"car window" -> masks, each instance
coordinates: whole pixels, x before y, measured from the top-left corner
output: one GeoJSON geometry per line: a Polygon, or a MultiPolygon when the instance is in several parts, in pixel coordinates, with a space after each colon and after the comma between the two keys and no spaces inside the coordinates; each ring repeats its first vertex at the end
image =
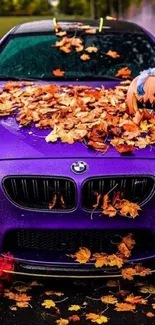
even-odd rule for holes
{"type": "MultiPolygon", "coordinates": [[[[124,67],[128,67],[132,72],[133,78],[143,70],[155,66],[155,47],[144,34],[116,33],[110,33],[91,35],[84,33],[75,37],[80,37],[84,45],[84,50],[81,52],[76,52],[75,47],[72,47],[71,53],[67,54],[62,51],[57,47],[55,47],[56,41],[60,41],[62,39],[54,34],[48,35],[40,35],[15,36],[5,45],[0,54],[0,75],[12,76],[12,77],[53,78],[53,72],[56,68],[65,71],[65,78],[69,77],[78,78],[86,76],[92,77],[96,77],[104,75],[111,76],[115,76],[118,70],[124,67]],[[85,49],[94,46],[99,50],[95,53],[88,53],[85,49]],[[81,60],[81,54],[86,54],[91,58],[87,60],[81,60]],[[110,51],[117,53],[117,57],[113,57],[107,54],[110,51]]],[[[74,37],[76,36],[71,34],[67,37],[74,37]]]]}

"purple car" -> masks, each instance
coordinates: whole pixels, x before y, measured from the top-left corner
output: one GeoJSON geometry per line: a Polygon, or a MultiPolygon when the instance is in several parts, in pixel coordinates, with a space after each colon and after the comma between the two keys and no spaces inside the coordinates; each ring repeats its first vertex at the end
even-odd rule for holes
{"type": "MultiPolygon", "coordinates": [[[[3,256],[8,252],[12,253],[16,262],[16,271],[31,274],[47,274],[52,276],[95,277],[118,275],[119,269],[105,267],[96,270],[92,261],[84,265],[79,264],[66,255],[76,253],[79,247],[87,247],[93,252],[114,252],[122,237],[131,232],[136,240],[136,246],[130,259],[132,263],[151,261],[155,256],[155,147],[138,150],[131,155],[121,156],[113,147],[103,155],[92,150],[77,142],[71,145],[58,142],[53,144],[45,142],[45,137],[51,130],[39,130],[32,125],[28,128],[20,128],[14,117],[0,118],[0,251],[3,256]],[[95,210],[91,221],[92,205],[92,196],[95,191],[105,194],[116,185],[118,190],[124,193],[127,199],[142,205],[142,210],[137,218],[133,219],[118,216],[114,218],[102,217],[99,210],[95,210]],[[65,210],[57,204],[53,210],[49,209],[49,202],[53,192],[58,194],[62,192],[66,203],[65,210]]],[[[116,78],[116,72],[123,67],[128,67],[132,72],[134,78],[143,70],[155,67],[155,38],[144,29],[132,23],[114,20],[104,20],[102,32],[98,31],[100,21],[83,21],[83,25],[89,24],[91,28],[97,30],[97,34],[90,34],[79,28],[68,29],[70,25],[78,22],[59,22],[63,30],[74,36],[80,36],[83,40],[85,47],[94,45],[100,49],[92,59],[87,61],[78,60],[80,53],[76,52],[66,55],[53,46],[60,38],[54,33],[54,25],[52,20],[44,20],[18,25],[2,38],[0,45],[0,85],[1,89],[8,80],[20,80],[33,81],[37,84],[84,85],[95,87],[113,88],[121,82],[121,78],[116,78]],[[51,72],[58,68],[66,72],[64,77],[53,76],[51,72]],[[115,51],[121,55],[115,59],[105,54],[110,50],[115,51]]]]}

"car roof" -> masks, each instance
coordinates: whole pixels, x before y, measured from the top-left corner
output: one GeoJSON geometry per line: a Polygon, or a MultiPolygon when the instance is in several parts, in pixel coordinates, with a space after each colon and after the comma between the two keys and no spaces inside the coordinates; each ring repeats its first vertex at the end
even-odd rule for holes
{"type": "MultiPolygon", "coordinates": [[[[49,20],[42,20],[29,22],[21,24],[15,27],[11,32],[11,34],[15,34],[36,33],[46,33],[50,32],[54,30],[54,24],[53,19],[49,20]]],[[[119,20],[110,20],[104,19],[104,22],[103,27],[104,31],[119,32],[141,33],[143,33],[142,29],[137,25],[133,23],[119,20]]],[[[78,23],[82,23],[85,25],[90,25],[91,28],[96,28],[96,30],[99,26],[100,20],[83,20],[79,21],[75,20],[68,20],[66,21],[58,21],[58,22],[61,26],[62,30],[68,30],[70,27],[70,25],[77,25],[78,23]]],[[[80,27],[79,25],[79,30],[81,30],[80,27]]]]}

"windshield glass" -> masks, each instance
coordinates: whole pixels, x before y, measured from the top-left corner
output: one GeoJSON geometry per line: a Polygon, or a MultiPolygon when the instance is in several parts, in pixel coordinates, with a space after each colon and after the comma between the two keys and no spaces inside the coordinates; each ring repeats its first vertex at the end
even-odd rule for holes
{"type": "MultiPolygon", "coordinates": [[[[89,35],[85,33],[77,35],[76,38],[80,38],[82,41],[83,51],[78,51],[75,45],[71,47],[70,53],[66,53],[59,47],[55,47],[56,41],[60,41],[64,38],[53,34],[24,35],[20,36],[14,35],[6,44],[2,49],[0,53],[0,76],[4,76],[24,78],[38,78],[43,79],[50,78],[52,79],[60,77],[67,78],[78,78],[86,77],[95,78],[104,76],[115,77],[121,68],[128,67],[131,71],[132,77],[136,76],[143,70],[155,66],[155,47],[145,34],[116,33],[107,33],[100,33],[92,35],[89,35]],[[86,50],[91,47],[95,47],[98,50],[90,50],[92,49],[86,50]],[[62,71],[55,73],[52,72],[58,69],[62,71]],[[85,53],[87,57],[80,58],[85,53]]],[[[76,36],[71,33],[67,37],[71,38],[76,36]]]]}

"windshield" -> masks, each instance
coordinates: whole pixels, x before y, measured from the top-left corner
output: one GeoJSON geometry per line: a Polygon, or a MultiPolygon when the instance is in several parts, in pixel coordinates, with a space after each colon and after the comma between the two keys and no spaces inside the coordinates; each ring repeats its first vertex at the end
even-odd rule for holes
{"type": "MultiPolygon", "coordinates": [[[[15,35],[11,37],[4,47],[1,49],[0,56],[0,76],[4,76],[24,78],[54,79],[59,77],[68,79],[73,78],[79,79],[83,77],[87,77],[91,79],[104,76],[115,77],[120,69],[127,67],[131,70],[132,77],[136,76],[143,70],[155,66],[155,45],[143,34],[117,33],[112,33],[100,33],[92,35],[88,35],[85,33],[77,35],[76,36],[82,40],[83,50],[81,51],[77,51],[76,46],[72,47],[71,53],[66,53],[59,47],[55,46],[57,41],[61,41],[63,38],[54,34],[23,35],[19,36],[15,35]],[[91,52],[91,48],[87,51],[89,47],[95,47],[97,50],[91,52]],[[83,54],[87,54],[87,58],[82,59],[83,54]],[[53,73],[56,69],[57,73],[53,73]],[[61,72],[57,71],[59,68],[61,72]]],[[[73,37],[75,35],[71,34],[66,37],[73,37]]]]}

